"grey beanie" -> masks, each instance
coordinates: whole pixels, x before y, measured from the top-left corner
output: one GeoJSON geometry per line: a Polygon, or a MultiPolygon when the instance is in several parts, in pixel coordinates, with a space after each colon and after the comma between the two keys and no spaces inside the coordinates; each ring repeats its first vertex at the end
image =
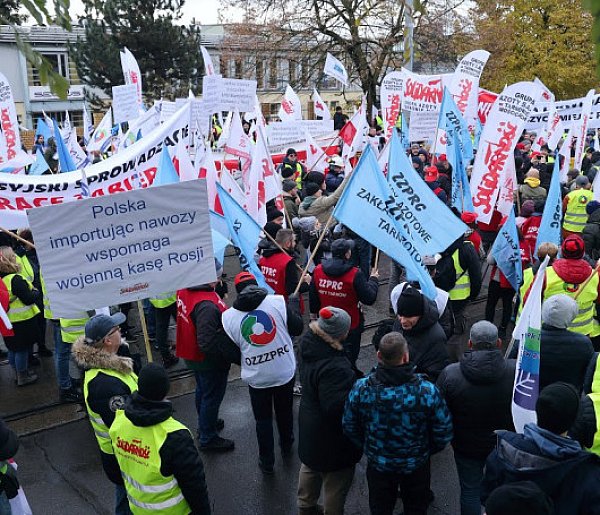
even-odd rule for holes
{"type": "Polygon", "coordinates": [[[349,331],[351,323],[350,315],[344,310],[339,308],[329,306],[322,308],[319,312],[319,317],[317,321],[318,327],[327,334],[336,339],[345,335],[349,331]]]}
{"type": "Polygon", "coordinates": [[[498,337],[498,329],[494,324],[488,321],[482,320],[472,325],[470,332],[470,340],[474,345],[481,344],[488,344],[493,345],[497,343],[498,337]]]}
{"type": "Polygon", "coordinates": [[[550,326],[562,329],[567,329],[578,314],[578,306],[577,302],[566,294],[556,294],[544,301],[542,307],[542,322],[550,326]]]}

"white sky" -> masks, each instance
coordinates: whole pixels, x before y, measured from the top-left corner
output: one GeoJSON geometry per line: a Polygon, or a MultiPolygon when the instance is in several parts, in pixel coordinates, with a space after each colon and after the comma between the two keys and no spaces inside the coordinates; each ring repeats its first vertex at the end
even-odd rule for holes
{"type": "MultiPolygon", "coordinates": [[[[220,9],[220,0],[187,0],[182,10],[183,14],[182,23],[187,25],[194,17],[197,23],[206,24],[212,24],[219,23],[218,17],[220,9]]],[[[78,15],[83,14],[83,4],[81,0],[71,0],[71,6],[70,11],[72,15],[78,15]]]]}

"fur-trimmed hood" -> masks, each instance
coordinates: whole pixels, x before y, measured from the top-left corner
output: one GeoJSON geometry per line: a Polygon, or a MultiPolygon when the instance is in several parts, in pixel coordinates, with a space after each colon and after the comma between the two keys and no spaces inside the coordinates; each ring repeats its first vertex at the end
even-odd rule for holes
{"type": "Polygon", "coordinates": [[[72,348],[72,353],[78,365],[87,370],[97,368],[108,369],[123,373],[133,373],[133,362],[131,358],[112,354],[85,343],[85,338],[82,336],[77,339],[72,348]]]}
{"type": "Polygon", "coordinates": [[[327,344],[334,350],[339,351],[343,351],[343,346],[340,340],[334,338],[320,328],[317,321],[312,321],[314,322],[310,322],[309,327],[313,334],[319,339],[323,340],[327,344]]]}

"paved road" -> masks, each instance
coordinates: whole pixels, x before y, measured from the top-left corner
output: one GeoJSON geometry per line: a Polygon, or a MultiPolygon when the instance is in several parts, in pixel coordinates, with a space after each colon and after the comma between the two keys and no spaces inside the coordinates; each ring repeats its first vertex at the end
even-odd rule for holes
{"type": "MultiPolygon", "coordinates": [[[[103,474],[95,441],[87,420],[82,420],[23,438],[17,460],[21,465],[19,471],[21,480],[35,515],[54,514],[110,514],[113,507],[113,488],[103,474]]],[[[287,462],[277,458],[274,476],[265,477],[257,467],[257,444],[247,388],[239,379],[230,382],[221,412],[226,424],[223,435],[235,439],[236,451],[222,455],[203,455],[210,495],[215,515],[290,515],[296,513],[295,497],[299,464],[297,456],[290,457],[287,462]]],[[[447,449],[432,459],[432,486],[436,497],[429,514],[459,514],[458,497],[458,485],[451,450],[447,449]]],[[[357,467],[354,482],[348,498],[346,513],[350,515],[368,514],[368,491],[365,476],[365,459],[357,467]]],[[[174,398],[175,416],[193,430],[197,426],[193,393],[174,398]]],[[[359,366],[367,370],[374,362],[374,351],[370,345],[362,348],[359,366]]],[[[297,397],[295,405],[296,414],[299,402],[297,397]]]]}

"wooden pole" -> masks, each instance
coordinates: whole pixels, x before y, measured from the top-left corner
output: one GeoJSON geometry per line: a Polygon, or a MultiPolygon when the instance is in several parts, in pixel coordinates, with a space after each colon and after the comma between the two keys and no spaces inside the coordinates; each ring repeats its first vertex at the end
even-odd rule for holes
{"type": "Polygon", "coordinates": [[[147,326],[142,301],[138,299],[137,303],[143,335],[145,347],[146,348],[147,358],[148,363],[153,363],[153,357],[149,339],[147,326]]]}
{"type": "Polygon", "coordinates": [[[294,292],[294,295],[298,293],[305,276],[311,263],[323,240],[328,228],[331,223],[333,219],[333,213],[327,221],[317,242],[310,256],[298,282],[298,284],[294,292]]]}
{"type": "Polygon", "coordinates": [[[20,242],[25,244],[29,246],[30,248],[34,249],[36,248],[34,244],[24,239],[13,232],[1,227],[0,226],[0,231],[12,237],[20,242]]]}
{"type": "Polygon", "coordinates": [[[373,268],[376,270],[378,269],[378,263],[380,255],[380,250],[381,249],[377,248],[375,257],[374,264],[373,268]]]}

